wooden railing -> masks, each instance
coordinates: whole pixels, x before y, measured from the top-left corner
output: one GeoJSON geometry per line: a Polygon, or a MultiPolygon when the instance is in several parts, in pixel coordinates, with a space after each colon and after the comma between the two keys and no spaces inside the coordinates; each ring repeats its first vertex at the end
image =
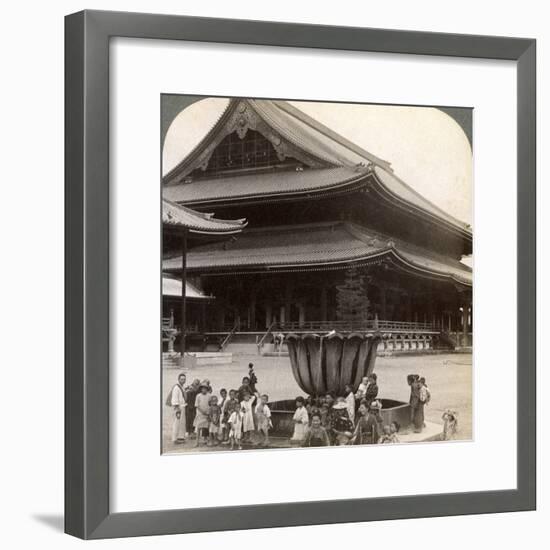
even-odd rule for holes
{"type": "Polygon", "coordinates": [[[267,338],[272,332],[273,329],[276,325],[276,321],[273,321],[268,328],[266,332],[259,341],[257,345],[258,347],[258,352],[261,353],[261,350],[267,338]]]}
{"type": "Polygon", "coordinates": [[[271,330],[277,329],[283,332],[299,332],[316,331],[318,332],[335,330],[341,332],[366,331],[373,331],[377,330],[384,331],[399,331],[416,332],[420,331],[427,332],[440,332],[434,325],[430,323],[395,321],[373,319],[361,322],[339,321],[306,321],[301,323],[297,322],[287,322],[278,324],[276,327],[271,327],[271,330]]]}
{"type": "Polygon", "coordinates": [[[223,351],[225,347],[228,343],[232,336],[237,332],[239,327],[239,323],[237,322],[236,322],[233,327],[227,335],[222,341],[219,347],[219,351],[223,351]]]}

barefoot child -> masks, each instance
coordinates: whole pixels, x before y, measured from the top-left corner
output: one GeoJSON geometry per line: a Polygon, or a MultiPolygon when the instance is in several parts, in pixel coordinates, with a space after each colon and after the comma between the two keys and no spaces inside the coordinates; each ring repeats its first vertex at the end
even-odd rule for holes
{"type": "Polygon", "coordinates": [[[257,429],[264,437],[263,445],[268,447],[269,443],[269,430],[272,426],[271,417],[271,412],[268,403],[269,399],[268,395],[264,394],[260,398],[257,405],[255,410],[257,423],[257,429]]]}
{"type": "Polygon", "coordinates": [[[300,396],[296,398],[296,410],[293,417],[294,427],[294,431],[290,441],[301,443],[304,439],[309,420],[307,411],[305,407],[305,401],[303,397],[300,396]]]}
{"type": "Polygon", "coordinates": [[[210,405],[209,414],[209,438],[208,445],[211,446],[217,445],[222,438],[221,413],[221,408],[218,404],[218,400],[217,396],[211,396],[209,401],[210,405]]]}
{"type": "Polygon", "coordinates": [[[253,404],[257,397],[252,397],[249,392],[245,392],[243,396],[243,400],[240,404],[240,407],[243,413],[242,427],[243,435],[242,442],[250,442],[252,438],[252,435],[255,429],[254,420],[253,408],[253,404]]]}
{"type": "Polygon", "coordinates": [[[200,446],[201,438],[206,442],[208,434],[209,426],[210,399],[209,388],[206,384],[202,383],[199,387],[199,393],[196,397],[195,402],[195,407],[196,413],[195,415],[194,426],[196,430],[197,437],[196,442],[196,447],[200,446]]]}
{"type": "Polygon", "coordinates": [[[393,422],[392,425],[384,425],[383,432],[378,441],[379,444],[384,444],[399,443],[395,432],[392,432],[392,428],[393,422]]]}
{"type": "Polygon", "coordinates": [[[457,413],[449,409],[446,409],[442,416],[443,421],[444,419],[443,440],[447,441],[454,440],[458,427],[457,413]]]}
{"type": "Polygon", "coordinates": [[[242,433],[242,423],[243,415],[239,406],[237,402],[230,405],[230,415],[228,420],[229,430],[229,439],[231,447],[231,450],[234,450],[236,443],[239,449],[242,449],[241,439],[242,433]]]}

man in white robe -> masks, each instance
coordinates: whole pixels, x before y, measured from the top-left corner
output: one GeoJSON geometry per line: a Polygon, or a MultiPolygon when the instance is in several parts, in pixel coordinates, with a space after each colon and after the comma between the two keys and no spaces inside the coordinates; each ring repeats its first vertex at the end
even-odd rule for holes
{"type": "Polygon", "coordinates": [[[185,432],[186,426],[186,403],[184,389],[186,378],[185,374],[180,374],[178,377],[178,382],[174,386],[171,393],[171,403],[173,410],[172,442],[177,444],[184,442],[188,434],[185,432]]]}

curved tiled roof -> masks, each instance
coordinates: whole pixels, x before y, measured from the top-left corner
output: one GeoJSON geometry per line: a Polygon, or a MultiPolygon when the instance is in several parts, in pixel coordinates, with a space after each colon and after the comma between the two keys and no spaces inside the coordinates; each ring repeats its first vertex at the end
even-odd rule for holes
{"type": "Polygon", "coordinates": [[[253,187],[261,189],[261,193],[294,194],[309,190],[316,192],[343,182],[351,172],[366,165],[373,164],[375,177],[387,198],[399,201],[406,207],[411,208],[421,215],[427,215],[434,221],[442,221],[449,227],[462,233],[464,237],[471,240],[471,227],[451,216],[417,192],[394,174],[389,162],[379,158],[343,137],[286,101],[233,98],[228,103],[216,122],[197,146],[172,170],[164,178],[163,195],[171,200],[190,204],[229,197],[234,200],[240,197],[251,197],[253,187]],[[286,171],[256,174],[256,176],[238,175],[212,179],[196,180],[190,183],[178,183],[194,166],[190,159],[197,159],[211,142],[224,128],[239,103],[243,101],[269,126],[280,136],[309,155],[321,161],[327,167],[318,169],[308,169],[296,174],[286,171]],[[318,185],[312,179],[319,177],[318,185]]]}
{"type": "Polygon", "coordinates": [[[201,180],[190,183],[166,186],[163,191],[163,195],[170,200],[191,205],[197,203],[218,201],[223,199],[236,200],[245,198],[284,195],[332,189],[356,182],[364,177],[366,173],[364,168],[333,167],[335,168],[306,169],[302,171],[287,170],[260,174],[243,175],[238,177],[230,177],[201,180]]]}
{"type": "MultiPolygon", "coordinates": [[[[166,297],[181,297],[182,286],[181,279],[177,278],[172,275],[163,273],[162,280],[162,295],[166,297]]],[[[186,299],[211,299],[211,297],[206,295],[199,289],[187,280],[186,283],[186,299]]]]}
{"type": "Polygon", "coordinates": [[[237,220],[227,220],[215,219],[212,214],[200,213],[175,203],[163,198],[163,204],[162,217],[163,225],[176,227],[187,228],[192,233],[198,234],[227,235],[238,233],[247,225],[245,219],[237,220]]]}
{"type": "Polygon", "coordinates": [[[391,170],[390,163],[360,148],[321,123],[315,120],[302,111],[285,101],[275,100],[256,100],[252,99],[247,101],[260,116],[264,120],[282,136],[295,145],[305,150],[314,156],[322,159],[334,165],[353,167],[360,163],[372,163],[391,170]]]}
{"type": "Polygon", "coordinates": [[[382,185],[383,189],[391,194],[394,198],[402,201],[434,216],[443,220],[467,233],[471,236],[471,226],[455,218],[434,204],[403,181],[394,174],[376,166],[374,169],[374,173],[378,182],[382,185]]]}
{"type": "MultiPolygon", "coordinates": [[[[297,268],[308,269],[344,268],[353,263],[374,261],[386,258],[396,264],[419,275],[456,281],[467,286],[472,284],[472,269],[457,261],[394,238],[374,232],[367,228],[346,222],[333,222],[298,226],[287,226],[245,230],[235,242],[218,245],[205,245],[194,249],[187,255],[187,266],[188,270],[225,272],[258,271],[274,271],[297,268]]],[[[163,270],[177,271],[182,261],[178,256],[163,260],[163,270]]]]}

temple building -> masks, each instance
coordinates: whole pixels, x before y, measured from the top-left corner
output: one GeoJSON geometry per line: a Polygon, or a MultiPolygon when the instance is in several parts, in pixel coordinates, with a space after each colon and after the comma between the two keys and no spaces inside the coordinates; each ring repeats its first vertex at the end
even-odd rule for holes
{"type": "MultiPolygon", "coordinates": [[[[181,205],[228,220],[247,220],[248,225],[229,239],[198,244],[187,253],[186,275],[203,301],[200,312],[187,320],[197,333],[228,342],[232,336],[262,345],[273,332],[321,331],[344,326],[337,316],[337,291],[350,267],[358,268],[368,279],[369,321],[364,325],[384,331],[384,349],[430,348],[438,342],[453,347],[471,347],[472,319],[472,270],[460,260],[472,253],[472,228],[430,202],[394,174],[390,163],[371,154],[285,101],[232,98],[218,120],[191,152],[163,178],[163,197],[171,204],[181,205]]],[[[182,254],[177,239],[165,234],[163,268],[166,278],[182,276],[182,254]]]]}
{"type": "Polygon", "coordinates": [[[162,328],[163,350],[169,353],[174,352],[176,340],[178,340],[178,351],[185,350],[186,335],[199,333],[199,326],[205,326],[206,312],[206,304],[214,298],[205,294],[187,279],[187,259],[188,249],[201,244],[219,242],[237,235],[246,225],[246,220],[226,220],[214,218],[213,214],[200,213],[163,199],[162,203],[163,255],[170,251],[178,250],[180,263],[177,275],[162,272],[162,328]],[[189,324],[190,319],[194,320],[194,324],[189,324]],[[182,319],[187,320],[182,324],[182,319]]]}

